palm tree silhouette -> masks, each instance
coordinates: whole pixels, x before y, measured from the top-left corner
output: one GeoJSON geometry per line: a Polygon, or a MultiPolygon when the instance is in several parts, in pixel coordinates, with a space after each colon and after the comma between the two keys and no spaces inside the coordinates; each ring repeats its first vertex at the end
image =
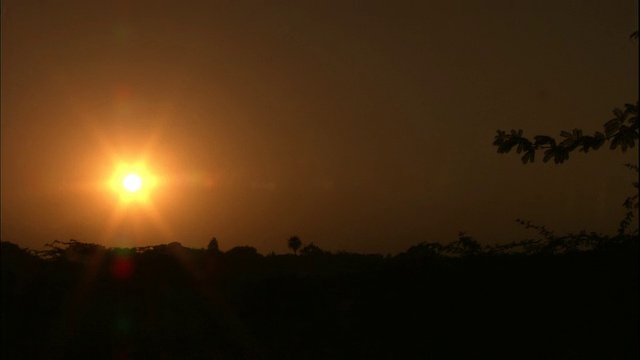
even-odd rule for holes
{"type": "Polygon", "coordinates": [[[289,238],[288,242],[288,246],[292,251],[293,249],[294,254],[297,255],[297,251],[302,245],[302,243],[298,236],[293,236],[289,238]]]}

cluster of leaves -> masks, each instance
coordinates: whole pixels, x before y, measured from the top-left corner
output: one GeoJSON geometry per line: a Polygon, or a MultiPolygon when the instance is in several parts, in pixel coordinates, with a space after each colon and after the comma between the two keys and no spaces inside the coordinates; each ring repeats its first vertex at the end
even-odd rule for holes
{"type": "Polygon", "coordinates": [[[597,131],[592,135],[584,135],[582,129],[575,129],[571,132],[561,131],[559,140],[553,137],[545,135],[535,135],[533,141],[523,136],[523,130],[512,130],[508,133],[502,130],[498,130],[493,145],[498,147],[498,153],[507,153],[515,148],[518,154],[524,153],[521,158],[522,162],[526,164],[535,160],[536,150],[544,150],[543,162],[547,162],[553,158],[556,164],[560,164],[569,159],[569,153],[577,149],[586,153],[590,150],[597,150],[608,141],[612,150],[619,148],[624,152],[634,147],[639,134],[638,125],[638,102],[635,105],[626,103],[624,111],[618,108],[614,109],[615,117],[604,124],[604,133],[597,131]]]}
{"type": "MultiPolygon", "coordinates": [[[[623,203],[623,206],[626,210],[624,218],[621,220],[618,231],[620,235],[624,234],[631,224],[634,214],[634,210],[637,210],[639,207],[639,197],[638,193],[639,185],[638,181],[636,181],[631,184],[636,190],[634,195],[627,197],[623,203]]],[[[632,170],[636,172],[639,170],[637,165],[629,164],[625,164],[625,166],[632,170]]],[[[631,234],[638,234],[638,227],[631,234]]]]}
{"type": "MultiPolygon", "coordinates": [[[[598,131],[591,135],[584,135],[582,130],[576,128],[571,132],[561,131],[560,135],[563,140],[559,141],[550,136],[544,135],[534,136],[534,142],[524,137],[522,130],[513,130],[509,133],[498,129],[493,145],[498,147],[498,153],[507,153],[515,148],[518,154],[524,153],[521,158],[522,162],[526,164],[535,160],[536,150],[544,150],[543,162],[547,162],[553,158],[556,165],[568,160],[570,151],[577,150],[587,153],[590,149],[597,150],[608,141],[612,150],[619,148],[624,152],[634,147],[639,137],[638,116],[638,102],[634,104],[625,104],[625,111],[617,108],[613,111],[615,117],[604,124],[604,133],[598,131]]],[[[618,235],[623,235],[629,228],[634,215],[634,209],[638,209],[638,181],[632,184],[636,190],[634,195],[627,197],[623,204],[626,210],[625,215],[621,221],[618,230],[618,235]]],[[[638,166],[630,164],[624,165],[637,172],[638,166]]],[[[637,227],[632,235],[638,232],[637,227]]]]}

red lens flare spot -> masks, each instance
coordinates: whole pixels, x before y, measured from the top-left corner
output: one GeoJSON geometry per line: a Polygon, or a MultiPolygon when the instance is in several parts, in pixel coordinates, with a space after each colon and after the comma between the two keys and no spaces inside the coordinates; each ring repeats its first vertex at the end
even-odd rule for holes
{"type": "Polygon", "coordinates": [[[132,259],[128,257],[120,257],[113,260],[111,267],[111,273],[115,278],[120,279],[129,279],[133,275],[134,269],[134,265],[132,259]]]}

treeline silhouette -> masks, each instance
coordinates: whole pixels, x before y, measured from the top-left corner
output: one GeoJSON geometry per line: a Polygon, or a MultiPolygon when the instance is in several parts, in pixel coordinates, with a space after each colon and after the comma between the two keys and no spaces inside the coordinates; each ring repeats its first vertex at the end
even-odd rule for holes
{"type": "Polygon", "coordinates": [[[538,231],[542,238],[497,245],[483,245],[464,233],[448,244],[422,242],[395,256],[322,251],[317,245],[288,240],[296,254],[260,254],[254,247],[240,246],[222,252],[215,237],[206,249],[187,248],[177,243],[131,248],[113,248],[77,241],[53,241],[42,252],[24,249],[10,242],[1,242],[2,272],[2,359],[474,359],[638,359],[638,233],[612,236],[584,232],[560,236],[521,219],[517,222],[538,231]]]}

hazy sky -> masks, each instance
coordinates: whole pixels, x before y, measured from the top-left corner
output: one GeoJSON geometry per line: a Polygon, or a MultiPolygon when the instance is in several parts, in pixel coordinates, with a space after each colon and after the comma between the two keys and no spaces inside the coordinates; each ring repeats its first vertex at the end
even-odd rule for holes
{"type": "Polygon", "coordinates": [[[524,128],[525,135],[550,134],[579,127],[592,134],[612,117],[612,109],[638,100],[638,42],[628,38],[638,27],[638,1],[357,1],[85,1],[7,0],[2,3],[1,239],[36,248],[55,239],[101,243],[110,246],[141,246],[178,241],[187,247],[205,247],[212,236],[218,237],[222,251],[238,245],[252,245],[262,252],[286,252],[286,240],[293,235],[331,251],[395,253],[423,241],[453,241],[460,230],[485,243],[519,240],[536,235],[515,225],[514,218],[525,218],[560,232],[586,230],[614,233],[623,214],[622,202],[633,190],[630,184],[638,176],[622,165],[638,161],[637,148],[626,154],[604,148],[593,154],[574,153],[564,165],[540,162],[524,166],[516,154],[500,155],[492,144],[496,129],[524,128]],[[123,204],[120,195],[107,185],[121,166],[143,165],[157,181],[144,200],[123,204]]]}

